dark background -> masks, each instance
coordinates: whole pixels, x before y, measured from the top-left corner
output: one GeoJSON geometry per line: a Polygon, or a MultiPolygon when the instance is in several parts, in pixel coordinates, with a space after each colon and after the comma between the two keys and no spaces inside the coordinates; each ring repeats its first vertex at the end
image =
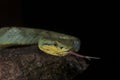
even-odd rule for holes
{"type": "Polygon", "coordinates": [[[107,38],[109,37],[108,28],[105,28],[108,26],[107,22],[108,24],[109,15],[107,12],[106,14],[107,8],[102,8],[103,5],[95,4],[94,5],[89,3],[89,2],[82,3],[80,2],[74,4],[73,2],[69,3],[70,2],[59,2],[43,3],[36,0],[30,1],[32,0],[2,0],[4,1],[0,1],[0,27],[7,26],[21,26],[39,28],[46,29],[55,31],[72,35],[77,37],[81,39],[82,44],[81,45],[81,50],[78,52],[85,55],[93,56],[97,56],[101,58],[100,60],[93,60],[90,62],[91,64],[87,70],[81,75],[76,76],[75,80],[101,80],[105,78],[107,73],[107,72],[111,72],[113,70],[112,68],[110,69],[108,68],[115,64],[112,59],[116,56],[112,55],[110,54],[112,53],[108,53],[107,49],[108,49],[107,45],[110,44],[108,39],[107,38]]]}

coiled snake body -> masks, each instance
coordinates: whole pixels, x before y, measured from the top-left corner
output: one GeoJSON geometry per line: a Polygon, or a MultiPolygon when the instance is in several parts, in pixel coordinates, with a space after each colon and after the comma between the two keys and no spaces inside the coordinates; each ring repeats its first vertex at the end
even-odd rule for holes
{"type": "Polygon", "coordinates": [[[40,29],[27,28],[23,27],[2,27],[4,28],[0,28],[0,49],[2,49],[10,46],[19,45],[28,45],[37,44],[39,49],[48,54],[50,54],[56,56],[64,56],[68,54],[69,53],[73,54],[80,57],[88,58],[88,56],[85,56],[79,55],[75,53],[73,53],[79,51],[80,47],[80,40],[77,38],[76,37],[64,34],[51,31],[40,29]]]}

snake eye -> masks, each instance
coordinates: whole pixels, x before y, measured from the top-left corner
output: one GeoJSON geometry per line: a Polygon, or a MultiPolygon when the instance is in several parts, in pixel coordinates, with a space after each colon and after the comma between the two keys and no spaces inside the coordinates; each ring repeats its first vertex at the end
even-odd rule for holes
{"type": "Polygon", "coordinates": [[[59,47],[62,49],[63,49],[63,47],[59,47]]]}
{"type": "Polygon", "coordinates": [[[61,49],[65,48],[57,43],[59,42],[56,42],[55,40],[54,45],[55,46],[56,46],[60,48],[61,49]]]}
{"type": "Polygon", "coordinates": [[[56,42],[55,41],[54,46],[58,46],[56,42]]]}

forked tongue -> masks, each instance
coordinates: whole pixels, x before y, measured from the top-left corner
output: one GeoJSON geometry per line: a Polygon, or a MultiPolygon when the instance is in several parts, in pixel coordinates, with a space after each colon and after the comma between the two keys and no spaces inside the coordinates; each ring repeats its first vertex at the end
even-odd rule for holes
{"type": "Polygon", "coordinates": [[[78,57],[88,59],[88,60],[95,59],[99,59],[101,58],[97,57],[86,56],[79,54],[76,53],[72,51],[69,51],[69,54],[74,55],[78,57]]]}

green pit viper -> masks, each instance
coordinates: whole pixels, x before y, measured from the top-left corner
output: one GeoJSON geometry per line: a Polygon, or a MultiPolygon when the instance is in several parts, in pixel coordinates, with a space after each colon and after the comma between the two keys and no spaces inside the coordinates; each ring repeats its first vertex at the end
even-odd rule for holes
{"type": "Polygon", "coordinates": [[[22,27],[3,27],[1,28],[0,29],[0,49],[6,48],[10,46],[26,45],[30,45],[37,44],[39,49],[44,52],[51,55],[58,56],[64,56],[70,54],[72,54],[79,57],[84,58],[91,59],[89,58],[99,59],[96,57],[85,56],[75,53],[76,52],[80,50],[80,40],[77,38],[73,36],[64,34],[62,33],[60,33],[52,31],[41,29],[28,28],[22,27]]]}

